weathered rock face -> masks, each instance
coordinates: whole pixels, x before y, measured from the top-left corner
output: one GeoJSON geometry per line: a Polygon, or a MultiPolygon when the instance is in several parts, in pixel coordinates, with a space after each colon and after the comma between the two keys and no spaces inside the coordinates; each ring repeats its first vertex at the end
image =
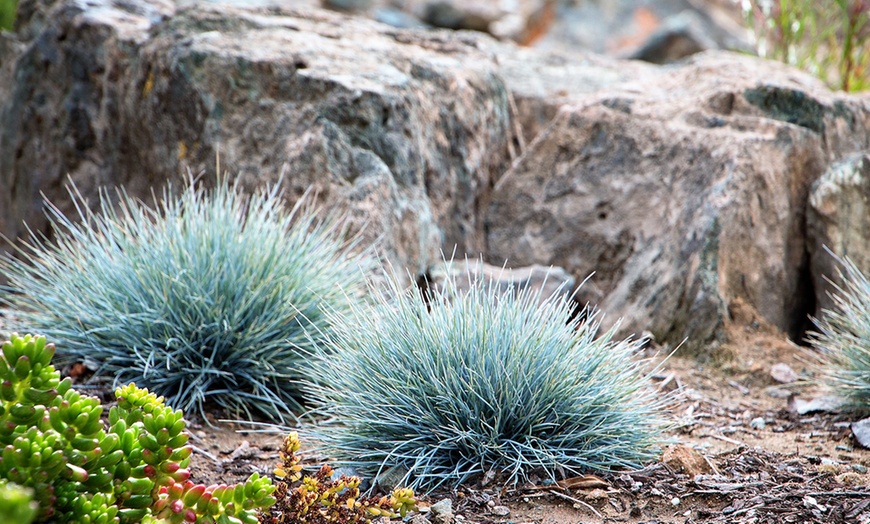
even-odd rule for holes
{"type": "Polygon", "coordinates": [[[829,294],[834,292],[831,282],[841,286],[843,283],[838,274],[838,264],[834,256],[847,257],[865,274],[870,274],[870,242],[867,237],[870,229],[870,155],[866,153],[845,159],[833,165],[813,185],[808,207],[808,245],[813,267],[813,278],[817,295],[816,317],[820,315],[823,309],[829,309],[834,304],[829,294]]]}
{"type": "Polygon", "coordinates": [[[382,251],[398,266],[421,272],[440,258],[439,249],[478,253],[482,247],[479,201],[508,165],[513,132],[507,93],[490,56],[476,49],[475,39],[449,33],[411,33],[322,11],[290,11],[199,3],[179,10],[174,3],[155,0],[133,4],[109,0],[85,3],[63,0],[50,6],[22,7],[39,14],[29,27],[25,18],[21,35],[33,35],[13,65],[15,80],[0,112],[0,188],[0,229],[11,238],[23,233],[22,219],[36,229],[45,229],[40,192],[63,205],[67,173],[85,196],[94,196],[99,186],[124,185],[130,193],[148,198],[152,187],[184,176],[185,172],[212,172],[219,152],[221,167],[251,187],[274,181],[285,170],[284,183],[292,200],[313,186],[323,202],[367,224],[366,236],[383,238],[382,251]]]}
{"type": "Polygon", "coordinates": [[[517,121],[524,141],[528,143],[549,126],[562,106],[584,103],[591,95],[613,89],[628,83],[637,83],[648,77],[655,77],[661,74],[659,68],[642,62],[617,60],[592,53],[575,53],[565,54],[557,53],[543,54],[534,50],[490,42],[487,48],[499,59],[499,70],[515,103],[517,121]]]}
{"type": "Polygon", "coordinates": [[[427,285],[436,291],[443,290],[449,281],[455,291],[464,292],[470,289],[473,283],[482,281],[485,286],[501,294],[524,292],[537,296],[540,302],[556,296],[569,298],[575,287],[575,279],[562,268],[537,265],[523,267],[509,268],[487,264],[479,260],[444,261],[430,268],[427,285]]]}
{"type": "Polygon", "coordinates": [[[64,184],[67,174],[85,196],[95,197],[100,186],[125,186],[129,194],[147,199],[153,188],[205,171],[205,183],[213,183],[215,159],[249,189],[281,179],[291,201],[313,186],[324,206],[346,213],[364,230],[364,242],[380,237],[380,250],[400,273],[422,274],[441,261],[440,251],[476,259],[480,252],[496,267],[559,266],[578,282],[595,272],[578,297],[602,309],[611,321],[625,316],[624,331],[650,331],[658,340],[700,347],[719,334],[730,304],[739,297],[772,324],[795,335],[814,306],[813,285],[826,270],[815,254],[822,243],[851,256],[867,227],[866,186],[856,192],[839,181],[835,192],[822,182],[815,191],[807,239],[807,204],[812,183],[834,162],[870,148],[870,99],[831,94],[817,81],[778,64],[726,53],[705,53],[679,65],[665,67],[586,54],[548,55],[468,33],[406,31],[317,9],[289,10],[267,5],[273,0],[246,0],[247,7],[210,0],[124,2],[120,0],[24,0],[18,35],[0,37],[0,229],[11,239],[24,233],[23,223],[44,232],[41,193],[70,212],[64,184]]]}
{"type": "Polygon", "coordinates": [[[574,107],[566,107],[495,187],[488,213],[488,262],[495,264],[553,264],[566,268],[579,280],[596,273],[580,295],[615,318],[623,315],[627,331],[650,330],[657,339],[676,343],[688,336],[688,347],[697,347],[717,336],[731,299],[741,296],[771,323],[796,335],[813,302],[806,242],[805,207],[811,183],[822,173],[831,158],[868,147],[869,110],[859,99],[833,97],[814,80],[777,65],[746,57],[716,53],[703,55],[678,67],[660,69],[661,73],[590,96],[574,107]]]}

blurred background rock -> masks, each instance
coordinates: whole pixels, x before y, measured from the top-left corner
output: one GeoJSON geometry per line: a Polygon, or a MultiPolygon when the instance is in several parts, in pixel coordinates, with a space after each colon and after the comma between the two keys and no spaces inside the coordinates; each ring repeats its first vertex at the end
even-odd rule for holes
{"type": "Polygon", "coordinates": [[[478,0],[471,2],[456,0],[322,0],[323,7],[341,11],[366,14],[384,23],[403,28],[424,26],[485,32],[498,38],[553,51],[587,51],[660,63],[673,61],[710,48],[752,52],[751,36],[744,26],[740,4],[729,0],[478,0]]]}

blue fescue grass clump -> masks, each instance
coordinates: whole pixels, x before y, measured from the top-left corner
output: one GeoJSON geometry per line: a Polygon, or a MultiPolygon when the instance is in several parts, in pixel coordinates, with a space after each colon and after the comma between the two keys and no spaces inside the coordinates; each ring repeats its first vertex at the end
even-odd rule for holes
{"type": "Polygon", "coordinates": [[[464,293],[449,281],[427,301],[417,290],[400,290],[396,284],[375,303],[353,306],[350,319],[331,332],[315,363],[320,382],[309,386],[319,412],[331,421],[310,430],[323,452],[349,466],[374,474],[389,467],[407,468],[410,486],[429,489],[445,483],[456,485],[484,472],[501,471],[509,484],[524,481],[534,470],[552,476],[635,467],[654,457],[664,426],[660,412],[664,400],[647,387],[646,363],[636,358],[640,343],[614,339],[615,328],[599,334],[599,317],[592,311],[582,320],[569,320],[573,302],[561,295],[539,302],[542,297],[528,290],[503,295],[480,280],[464,293]]]}
{"type": "Polygon", "coordinates": [[[103,194],[98,212],[90,212],[82,197],[73,195],[81,220],[72,221],[52,207],[49,214],[56,237],[51,243],[35,235],[17,258],[7,257],[0,265],[9,282],[1,302],[14,311],[20,330],[39,332],[57,342],[59,358],[93,361],[99,366],[98,375],[113,376],[117,385],[131,381],[165,397],[173,407],[200,412],[207,401],[247,415],[256,410],[281,420],[300,404],[301,363],[315,339],[309,333],[329,333],[331,320],[322,313],[325,304],[337,319],[363,291],[365,257],[350,255],[341,220],[319,220],[308,204],[287,210],[276,187],[249,196],[225,181],[212,190],[189,187],[176,198],[167,189],[155,210],[119,191],[116,204],[103,194]]]}
{"type": "Polygon", "coordinates": [[[809,338],[814,348],[818,350],[821,361],[820,371],[821,379],[847,401],[847,407],[863,412],[870,412],[870,281],[852,261],[845,259],[838,259],[841,267],[839,274],[842,285],[835,285],[832,295],[833,303],[832,309],[824,310],[821,319],[813,319],[818,331],[810,334],[809,338]]]}

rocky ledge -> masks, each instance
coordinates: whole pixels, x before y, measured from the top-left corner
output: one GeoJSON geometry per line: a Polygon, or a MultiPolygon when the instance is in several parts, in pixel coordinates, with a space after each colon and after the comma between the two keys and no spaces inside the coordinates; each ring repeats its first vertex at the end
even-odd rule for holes
{"type": "Polygon", "coordinates": [[[439,263],[443,252],[482,258],[496,266],[557,265],[578,283],[595,273],[577,293],[579,300],[599,305],[610,322],[624,316],[623,330],[652,333],[658,340],[697,349],[720,335],[731,302],[740,297],[771,323],[797,337],[825,293],[823,277],[834,268],[820,246],[842,249],[865,265],[870,258],[866,244],[854,241],[866,228],[866,159],[870,143],[870,97],[829,92],[820,82],[791,68],[745,55],[713,50],[665,67],[583,53],[547,53],[500,42],[478,33],[396,28],[315,8],[295,9],[239,3],[99,0],[23,0],[17,33],[0,35],[0,232],[12,239],[46,227],[42,194],[64,210],[70,206],[65,187],[69,178],[85,196],[95,196],[100,187],[122,185],[133,195],[148,199],[153,188],[215,169],[215,161],[249,188],[282,179],[290,201],[312,188],[322,205],[347,214],[366,240],[378,239],[385,260],[421,276],[439,263]]]}

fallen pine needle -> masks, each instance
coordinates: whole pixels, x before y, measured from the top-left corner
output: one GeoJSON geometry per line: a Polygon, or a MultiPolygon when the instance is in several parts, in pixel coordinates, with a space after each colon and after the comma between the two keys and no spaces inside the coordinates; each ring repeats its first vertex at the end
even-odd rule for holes
{"type": "Polygon", "coordinates": [[[549,493],[583,506],[587,508],[595,514],[599,518],[603,518],[600,512],[597,511],[594,507],[583,501],[562,493],[552,490],[549,493]]]}

